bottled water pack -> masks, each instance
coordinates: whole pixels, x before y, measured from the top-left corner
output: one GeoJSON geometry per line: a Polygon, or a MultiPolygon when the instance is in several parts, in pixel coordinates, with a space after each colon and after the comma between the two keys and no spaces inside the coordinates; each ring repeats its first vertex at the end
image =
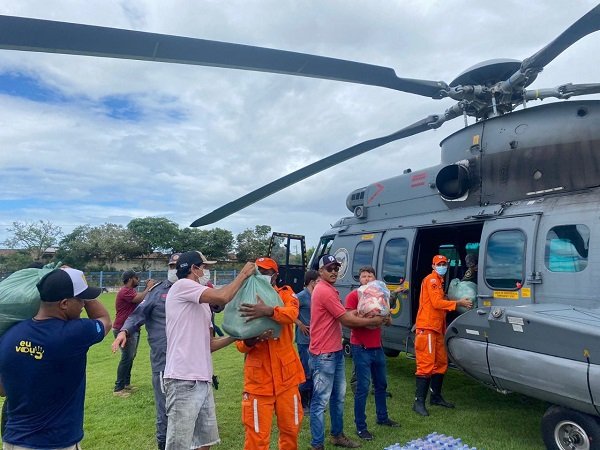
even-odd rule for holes
{"type": "Polygon", "coordinates": [[[420,438],[410,441],[405,444],[396,443],[390,446],[384,448],[384,450],[477,450],[476,447],[471,447],[461,441],[462,439],[433,432],[423,438],[420,438]]]}

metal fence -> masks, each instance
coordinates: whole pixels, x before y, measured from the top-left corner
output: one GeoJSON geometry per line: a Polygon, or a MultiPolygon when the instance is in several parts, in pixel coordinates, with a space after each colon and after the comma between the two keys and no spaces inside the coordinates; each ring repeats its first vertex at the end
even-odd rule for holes
{"type": "MultiPolygon", "coordinates": [[[[89,284],[93,286],[98,286],[105,290],[110,292],[120,289],[123,285],[121,277],[124,272],[114,272],[102,271],[100,272],[87,272],[85,275],[89,284]]],[[[228,284],[233,281],[237,274],[237,270],[211,270],[210,273],[211,282],[216,286],[220,286],[228,284]]],[[[153,279],[159,281],[167,279],[167,271],[143,271],[138,273],[140,280],[140,284],[137,289],[144,289],[146,280],[153,279]]]]}
{"type": "MultiPolygon", "coordinates": [[[[117,272],[101,271],[99,272],[86,272],[85,275],[88,283],[93,286],[97,286],[108,292],[116,291],[123,286],[122,277],[123,272],[117,272]]],[[[218,286],[226,285],[233,281],[237,274],[237,270],[211,270],[210,275],[213,285],[218,286]]],[[[144,289],[146,280],[151,278],[159,281],[167,279],[167,271],[145,271],[138,272],[140,279],[140,285],[138,288],[144,289]]],[[[0,275],[0,281],[11,275],[11,272],[2,272],[0,275]]]]}

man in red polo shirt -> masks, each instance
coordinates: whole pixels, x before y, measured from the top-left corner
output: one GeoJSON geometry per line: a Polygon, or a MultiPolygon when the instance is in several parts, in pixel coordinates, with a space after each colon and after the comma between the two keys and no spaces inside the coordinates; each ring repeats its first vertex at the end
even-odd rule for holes
{"type": "Polygon", "coordinates": [[[344,402],[346,390],[345,365],[342,347],[342,325],[350,328],[363,327],[380,327],[385,319],[381,316],[370,318],[358,317],[356,312],[346,311],[340,300],[339,293],[333,285],[337,279],[340,265],[333,255],[326,254],[319,259],[319,271],[320,279],[314,288],[311,300],[310,357],[310,364],[313,380],[313,395],[310,407],[310,426],[312,437],[311,442],[312,450],[324,450],[325,431],[324,426],[324,412],[328,402],[330,407],[331,425],[331,442],[336,446],[351,448],[361,447],[343,434],[343,424],[344,402]]]}
{"type": "MultiPolygon", "coordinates": [[[[116,315],[113,325],[113,335],[117,337],[125,321],[134,310],[138,304],[142,302],[149,291],[154,285],[155,281],[150,278],[147,282],[144,290],[138,293],[136,288],[139,284],[139,277],[134,270],[128,270],[123,273],[122,279],[124,284],[117,294],[115,303],[116,315]]],[[[120,347],[121,357],[117,371],[117,377],[113,394],[120,397],[128,397],[132,391],[132,387],[130,383],[131,373],[134,359],[136,355],[139,339],[139,331],[133,333],[129,336],[125,345],[120,347]]]]}

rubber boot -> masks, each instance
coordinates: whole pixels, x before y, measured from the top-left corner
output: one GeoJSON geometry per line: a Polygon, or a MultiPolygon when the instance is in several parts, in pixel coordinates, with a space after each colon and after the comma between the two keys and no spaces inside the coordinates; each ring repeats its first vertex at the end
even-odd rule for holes
{"type": "Polygon", "coordinates": [[[412,410],[418,414],[422,416],[430,416],[425,406],[425,402],[430,383],[430,379],[426,377],[416,377],[416,388],[415,399],[412,410]]]}
{"type": "Polygon", "coordinates": [[[442,384],[443,384],[444,374],[434,374],[431,378],[431,388],[430,405],[435,405],[447,408],[455,408],[455,404],[445,401],[441,394],[442,384]]]}

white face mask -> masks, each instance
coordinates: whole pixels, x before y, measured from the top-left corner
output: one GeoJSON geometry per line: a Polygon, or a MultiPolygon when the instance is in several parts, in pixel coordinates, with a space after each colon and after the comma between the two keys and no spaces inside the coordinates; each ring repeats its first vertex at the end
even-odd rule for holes
{"type": "Polygon", "coordinates": [[[207,269],[203,269],[203,276],[198,279],[198,282],[202,285],[206,285],[210,280],[210,271],[207,269]]]}
{"type": "Polygon", "coordinates": [[[448,268],[446,267],[448,266],[436,266],[435,269],[437,273],[441,276],[444,276],[446,273],[448,268]]]}
{"type": "Polygon", "coordinates": [[[265,280],[270,284],[271,284],[272,275],[268,275],[260,274],[259,277],[265,280]]]}
{"type": "Polygon", "coordinates": [[[178,280],[177,274],[177,270],[175,269],[169,269],[167,274],[167,278],[169,282],[174,283],[178,280]]]}

